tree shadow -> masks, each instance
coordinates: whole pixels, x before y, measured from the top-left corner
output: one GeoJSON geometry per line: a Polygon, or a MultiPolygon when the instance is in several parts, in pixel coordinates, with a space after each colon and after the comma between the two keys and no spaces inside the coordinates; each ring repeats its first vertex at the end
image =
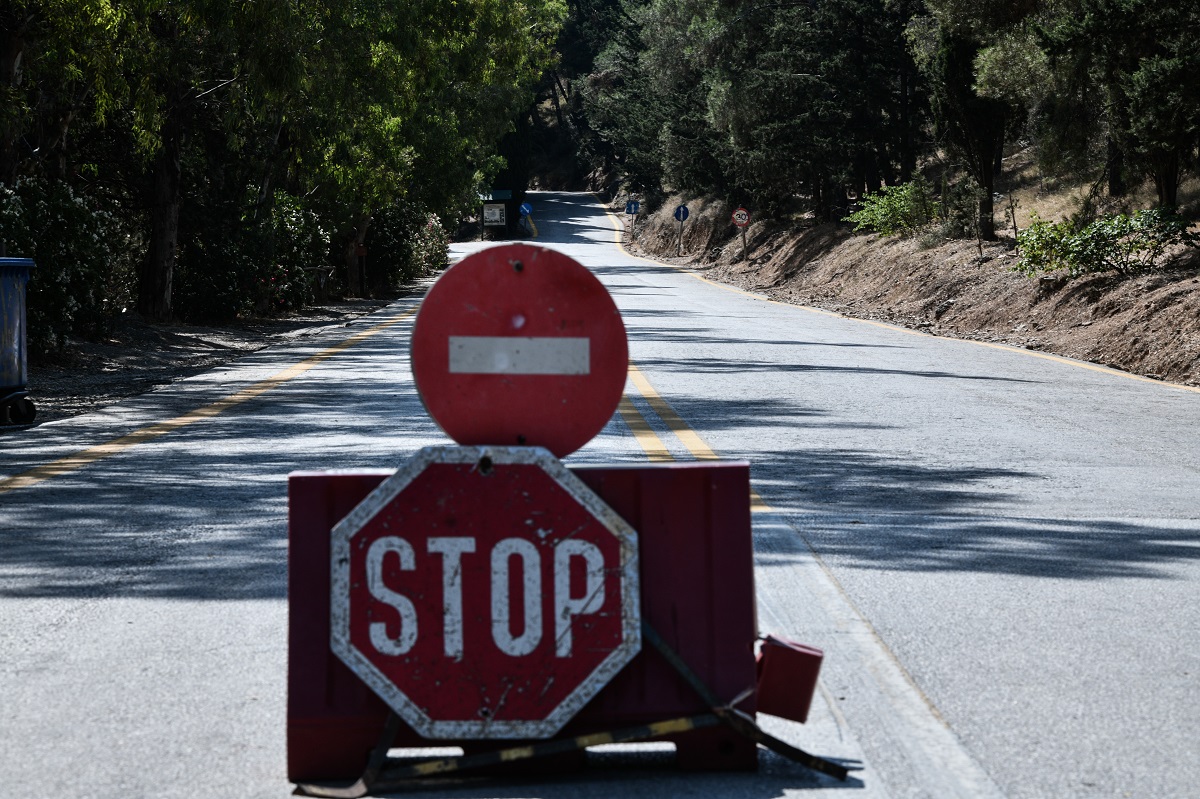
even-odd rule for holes
{"type": "MultiPolygon", "coordinates": [[[[828,451],[776,451],[755,463],[752,470],[756,488],[772,508],[788,516],[814,551],[854,568],[933,572],[971,572],[1085,580],[1118,577],[1172,578],[1172,564],[1200,560],[1200,529],[1191,521],[1174,526],[1125,520],[1049,518],[1019,515],[1022,495],[1016,490],[1022,482],[1043,480],[1037,473],[1007,468],[925,466],[861,451],[828,451]]],[[[764,565],[782,565],[809,554],[798,549],[795,557],[779,556],[759,561],[764,565]]]]}

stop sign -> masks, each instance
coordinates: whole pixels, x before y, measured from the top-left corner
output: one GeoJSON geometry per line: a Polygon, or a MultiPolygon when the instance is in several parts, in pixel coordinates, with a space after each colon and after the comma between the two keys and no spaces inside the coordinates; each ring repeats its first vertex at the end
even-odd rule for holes
{"type": "Polygon", "coordinates": [[[453,440],[464,445],[543,446],[562,458],[589,442],[613,416],[624,389],[628,364],[626,333],[618,309],[602,283],[586,268],[562,253],[521,243],[485,249],[467,257],[446,271],[431,288],[416,319],[412,339],[412,367],[416,385],[429,414],[453,440]]]}
{"type": "Polygon", "coordinates": [[[437,739],[534,738],[551,737],[641,650],[636,533],[546,450],[540,448],[432,447],[423,449],[354,509],[331,533],[331,643],[333,651],[421,736],[437,739]]]}

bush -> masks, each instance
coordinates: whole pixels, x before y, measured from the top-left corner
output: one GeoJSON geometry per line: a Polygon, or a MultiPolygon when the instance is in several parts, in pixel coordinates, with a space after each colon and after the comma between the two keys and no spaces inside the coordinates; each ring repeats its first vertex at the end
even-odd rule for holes
{"type": "Polygon", "coordinates": [[[420,277],[433,274],[445,268],[448,262],[449,237],[437,216],[405,203],[397,203],[381,210],[374,217],[368,237],[371,274],[381,277],[385,289],[394,291],[420,277]]]}
{"type": "Polygon", "coordinates": [[[860,202],[861,208],[842,220],[853,223],[856,231],[869,230],[885,235],[911,236],[934,221],[936,217],[936,207],[930,187],[922,178],[917,179],[908,183],[884,188],[878,192],[864,194],[860,202]]]}
{"type": "Polygon", "coordinates": [[[298,199],[285,192],[276,192],[269,214],[260,222],[245,213],[237,222],[211,217],[182,243],[176,269],[174,290],[175,306],[180,317],[188,321],[229,319],[241,316],[277,314],[300,308],[314,301],[314,279],[310,267],[325,265],[328,254],[328,235],[314,212],[303,207],[298,199]]]}
{"type": "Polygon", "coordinates": [[[97,199],[77,193],[65,182],[40,178],[20,178],[12,187],[0,185],[0,241],[5,241],[7,256],[32,258],[36,265],[27,288],[27,334],[30,353],[35,356],[60,351],[71,336],[98,336],[104,332],[110,320],[131,306],[139,248],[118,214],[102,207],[97,199]]]}
{"type": "Polygon", "coordinates": [[[1019,263],[1015,269],[1031,276],[1044,272],[1064,271],[1071,277],[1097,272],[1114,271],[1125,274],[1156,267],[1168,249],[1174,245],[1200,246],[1200,236],[1189,231],[1187,222],[1175,214],[1158,209],[1136,211],[1131,215],[1120,214],[1100,218],[1083,225],[1066,221],[1053,224],[1034,215],[1030,226],[1018,234],[1019,263]]]}

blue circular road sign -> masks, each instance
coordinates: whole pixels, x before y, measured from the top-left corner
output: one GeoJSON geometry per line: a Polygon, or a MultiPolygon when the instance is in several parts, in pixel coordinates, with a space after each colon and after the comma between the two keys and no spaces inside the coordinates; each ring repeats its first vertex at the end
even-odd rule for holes
{"type": "Polygon", "coordinates": [[[674,216],[675,219],[681,222],[685,221],[689,215],[689,211],[686,205],[680,205],[675,209],[674,216]]]}
{"type": "Polygon", "coordinates": [[[525,202],[520,205],[519,209],[521,216],[526,216],[530,215],[532,210],[532,206],[527,202],[525,202]]]}

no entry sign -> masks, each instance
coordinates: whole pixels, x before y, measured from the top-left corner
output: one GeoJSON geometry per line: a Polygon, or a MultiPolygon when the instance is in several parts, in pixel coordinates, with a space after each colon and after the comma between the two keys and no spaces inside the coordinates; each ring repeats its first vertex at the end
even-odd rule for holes
{"type": "Polygon", "coordinates": [[[331,645],[334,652],[421,736],[444,739],[541,738],[552,736],[640,651],[637,545],[635,532],[547,451],[539,448],[444,447],[423,449],[341,521],[331,535],[331,645]]]}
{"type": "Polygon", "coordinates": [[[481,250],[448,269],[431,289],[416,320],[412,342],[412,365],[417,387],[428,412],[451,438],[463,445],[541,445],[561,458],[589,442],[608,421],[619,403],[626,377],[628,354],[625,330],[615,303],[598,279],[586,267],[555,251],[520,243],[481,250]]]}

